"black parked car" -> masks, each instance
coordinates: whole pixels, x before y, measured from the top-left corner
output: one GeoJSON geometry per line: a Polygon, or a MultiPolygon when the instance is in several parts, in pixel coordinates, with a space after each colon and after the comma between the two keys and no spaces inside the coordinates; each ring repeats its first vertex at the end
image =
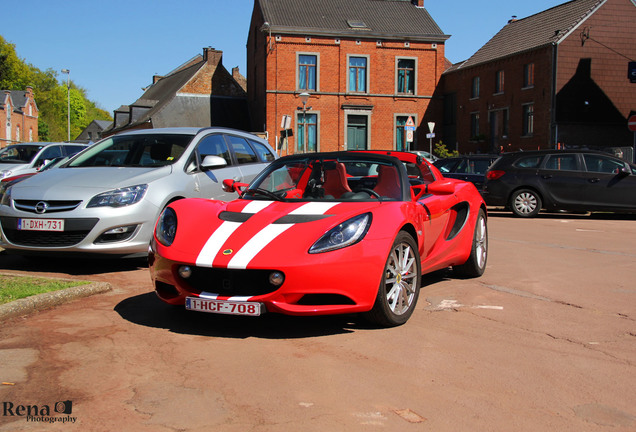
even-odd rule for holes
{"type": "Polygon", "coordinates": [[[548,150],[540,151],[510,153],[504,154],[496,160],[487,172],[483,195],[487,204],[493,206],[505,206],[519,217],[534,217],[542,210],[636,212],[636,166],[605,153],[580,150],[548,150]]]}
{"type": "Polygon", "coordinates": [[[446,158],[438,160],[433,163],[441,172],[443,176],[472,182],[481,193],[483,186],[485,178],[485,174],[490,165],[497,159],[498,155],[480,154],[469,155],[446,158]]]}

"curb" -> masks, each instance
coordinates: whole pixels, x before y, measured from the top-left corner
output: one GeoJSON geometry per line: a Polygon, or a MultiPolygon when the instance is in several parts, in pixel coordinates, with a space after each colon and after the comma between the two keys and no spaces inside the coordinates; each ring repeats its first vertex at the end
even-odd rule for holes
{"type": "Polygon", "coordinates": [[[0,305],[0,321],[26,315],[66,303],[72,300],[110,291],[112,288],[110,284],[102,282],[93,283],[51,292],[39,294],[0,305]]]}

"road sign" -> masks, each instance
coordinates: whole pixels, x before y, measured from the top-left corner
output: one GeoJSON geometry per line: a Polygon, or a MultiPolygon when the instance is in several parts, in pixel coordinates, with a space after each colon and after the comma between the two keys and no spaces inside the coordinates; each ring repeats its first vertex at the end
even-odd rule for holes
{"type": "Polygon", "coordinates": [[[290,129],[291,127],[291,120],[292,120],[291,116],[287,115],[283,115],[281,123],[281,128],[284,129],[290,129]]]}
{"type": "Polygon", "coordinates": [[[632,115],[628,118],[628,127],[630,131],[636,132],[636,114],[632,115]]]}
{"type": "Polygon", "coordinates": [[[413,142],[413,131],[411,130],[407,130],[406,135],[406,141],[409,142],[413,142]]]}
{"type": "Polygon", "coordinates": [[[409,116],[407,120],[406,125],[408,127],[414,127],[415,125],[414,121],[412,117],[413,116],[409,116]]]}
{"type": "Polygon", "coordinates": [[[433,138],[435,137],[435,133],[428,133],[430,134],[426,134],[426,138],[433,138]]]}
{"type": "Polygon", "coordinates": [[[415,126],[405,126],[405,130],[408,131],[412,132],[416,130],[415,126]]]}
{"type": "Polygon", "coordinates": [[[428,122],[429,132],[433,133],[434,128],[435,126],[435,122],[428,122]]]}

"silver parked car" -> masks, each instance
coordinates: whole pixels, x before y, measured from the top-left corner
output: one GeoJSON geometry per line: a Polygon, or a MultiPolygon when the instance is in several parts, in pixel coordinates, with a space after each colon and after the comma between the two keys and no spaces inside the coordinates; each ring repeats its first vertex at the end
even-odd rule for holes
{"type": "Polygon", "coordinates": [[[214,198],[223,200],[235,198],[234,194],[228,194],[222,190],[222,181],[227,178],[249,183],[268,163],[276,158],[276,154],[266,141],[248,133],[224,128],[167,128],[131,131],[108,137],[80,153],[58,168],[42,172],[7,188],[0,204],[1,246],[11,252],[49,254],[78,253],[107,254],[125,257],[146,255],[156,219],[168,203],[186,197],[214,198]]]}
{"type": "Polygon", "coordinates": [[[50,161],[61,158],[74,155],[88,146],[84,144],[71,143],[32,142],[31,143],[13,144],[1,149],[0,152],[0,178],[12,177],[18,175],[35,173],[40,168],[50,161]]]}

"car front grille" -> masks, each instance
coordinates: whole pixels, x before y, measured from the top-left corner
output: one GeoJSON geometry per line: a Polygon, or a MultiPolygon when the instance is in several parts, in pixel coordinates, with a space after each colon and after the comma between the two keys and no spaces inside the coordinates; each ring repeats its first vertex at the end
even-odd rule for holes
{"type": "Polygon", "coordinates": [[[15,245],[33,247],[66,247],[75,245],[81,242],[98,222],[98,218],[65,219],[65,232],[35,231],[17,230],[17,224],[18,218],[10,217],[1,217],[0,222],[7,241],[15,245]]]}
{"type": "Polygon", "coordinates": [[[15,208],[22,211],[40,214],[66,211],[70,211],[76,208],[81,204],[82,200],[55,200],[51,201],[41,200],[14,200],[14,204],[15,208]]]}
{"type": "Polygon", "coordinates": [[[275,286],[269,283],[269,275],[275,270],[249,270],[221,269],[198,267],[192,267],[192,276],[186,279],[180,279],[187,284],[196,292],[201,292],[203,291],[218,294],[224,296],[255,296],[267,294],[275,291],[281,286],[275,286]]]}

